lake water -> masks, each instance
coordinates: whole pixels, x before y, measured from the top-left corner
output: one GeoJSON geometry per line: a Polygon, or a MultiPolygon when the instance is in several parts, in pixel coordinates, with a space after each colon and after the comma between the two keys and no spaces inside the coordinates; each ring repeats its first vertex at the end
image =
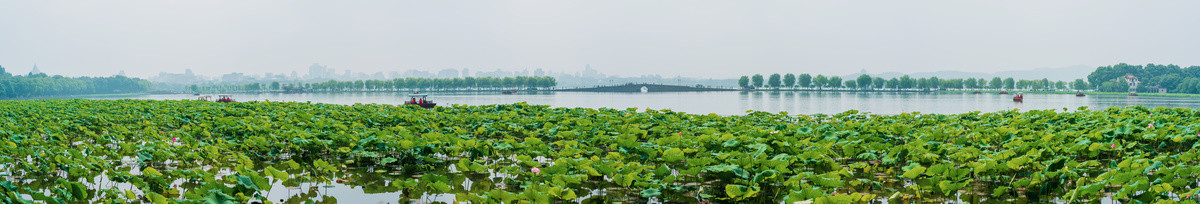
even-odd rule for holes
{"type": "MultiPolygon", "coordinates": [[[[1010,94],[933,93],[861,92],[807,92],[785,91],[757,91],[751,92],[727,91],[720,92],[603,93],[583,92],[524,92],[508,95],[498,93],[460,92],[428,92],[431,99],[443,106],[450,104],[483,105],[492,104],[508,104],[521,102],[558,107],[668,109],[680,112],[702,114],[741,115],[747,111],[786,112],[790,114],[839,113],[850,109],[879,114],[896,114],[910,112],[951,114],[975,111],[988,112],[1017,109],[1024,110],[1055,109],[1067,108],[1071,110],[1084,106],[1099,108],[1140,105],[1150,107],[1177,107],[1200,108],[1200,98],[1163,96],[1091,95],[1080,97],[1070,94],[1026,94],[1023,102],[1013,102],[1010,94]]],[[[273,93],[251,94],[234,94],[233,98],[238,101],[283,101],[340,104],[370,103],[387,104],[402,104],[407,98],[407,92],[354,92],[350,93],[311,93],[291,94],[273,93]]],[[[95,99],[119,99],[123,98],[165,100],[196,99],[192,94],[170,94],[115,97],[91,97],[95,99]]]]}

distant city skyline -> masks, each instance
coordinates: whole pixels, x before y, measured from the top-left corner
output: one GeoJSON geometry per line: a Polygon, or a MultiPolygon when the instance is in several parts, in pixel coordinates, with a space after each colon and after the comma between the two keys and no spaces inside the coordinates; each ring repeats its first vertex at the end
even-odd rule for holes
{"type": "Polygon", "coordinates": [[[26,73],[35,63],[45,72],[73,76],[105,76],[125,71],[129,76],[146,77],[162,72],[178,73],[188,68],[201,75],[232,73],[288,73],[316,62],[367,73],[414,69],[432,71],[450,68],[569,71],[590,63],[602,72],[624,76],[653,75],[722,78],[758,73],[817,73],[842,76],[864,69],[873,72],[925,72],[940,71],[993,72],[1079,65],[1100,66],[1121,63],[1199,65],[1200,27],[1191,25],[1200,17],[1200,1],[1171,0],[1157,1],[963,1],[937,0],[862,2],[830,1],[513,1],[491,2],[397,1],[328,2],[324,1],[174,1],[132,0],[113,2],[71,2],[17,0],[0,2],[0,60],[0,64],[16,73],[26,73]]]}

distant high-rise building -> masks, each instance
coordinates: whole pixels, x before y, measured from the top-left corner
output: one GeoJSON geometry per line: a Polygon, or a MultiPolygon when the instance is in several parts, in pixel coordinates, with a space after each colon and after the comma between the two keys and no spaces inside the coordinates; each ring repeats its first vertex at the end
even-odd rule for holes
{"type": "Polygon", "coordinates": [[[160,72],[158,76],[150,78],[151,81],[168,83],[187,84],[196,83],[201,81],[202,79],[194,74],[191,69],[185,69],[185,73],[181,74],[175,74],[163,72],[160,72]]]}
{"type": "Polygon", "coordinates": [[[591,68],[589,63],[585,66],[585,70],[582,72],[581,77],[584,78],[602,78],[606,77],[597,70],[591,68]]]}
{"type": "Polygon", "coordinates": [[[233,83],[240,83],[253,81],[254,79],[253,77],[245,75],[246,74],[241,73],[233,72],[235,73],[231,73],[222,75],[221,80],[222,82],[233,83]]]}
{"type": "Polygon", "coordinates": [[[307,78],[312,79],[327,79],[332,78],[335,73],[334,69],[328,67],[324,65],[317,63],[313,63],[309,68],[309,72],[307,78]]]}
{"type": "Polygon", "coordinates": [[[444,69],[440,71],[439,70],[437,77],[440,78],[457,78],[459,75],[459,71],[454,69],[444,69]]]}
{"type": "Polygon", "coordinates": [[[417,70],[408,70],[402,74],[404,77],[415,78],[431,78],[436,77],[436,75],[427,71],[417,70]]]}

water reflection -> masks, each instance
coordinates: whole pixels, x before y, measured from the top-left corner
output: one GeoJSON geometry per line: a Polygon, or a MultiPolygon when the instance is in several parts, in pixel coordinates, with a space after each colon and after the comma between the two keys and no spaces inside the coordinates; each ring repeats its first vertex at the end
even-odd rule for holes
{"type": "MultiPolygon", "coordinates": [[[[1027,94],[1023,103],[1016,103],[1011,100],[1012,94],[994,94],[907,92],[827,92],[759,91],[649,93],[597,93],[575,92],[544,92],[520,92],[516,94],[453,92],[429,92],[432,99],[442,104],[462,104],[471,105],[508,104],[522,102],[559,107],[666,109],[682,112],[705,114],[737,115],[744,114],[748,110],[775,112],[785,111],[791,114],[838,113],[852,109],[879,114],[895,114],[909,112],[952,114],[975,111],[988,112],[1017,109],[1022,110],[1076,108],[1082,106],[1093,106],[1097,108],[1140,105],[1151,107],[1177,107],[1200,108],[1200,101],[1193,97],[1104,95],[1095,94],[1080,98],[1072,94],[1027,94]]],[[[391,104],[401,104],[408,94],[401,92],[351,92],[347,93],[312,93],[290,94],[271,93],[255,94],[233,94],[237,101],[285,101],[342,104],[368,103],[391,104]]],[[[185,94],[171,95],[155,95],[129,96],[116,98],[102,97],[97,99],[119,99],[123,98],[169,100],[194,99],[193,95],[185,94]]]]}

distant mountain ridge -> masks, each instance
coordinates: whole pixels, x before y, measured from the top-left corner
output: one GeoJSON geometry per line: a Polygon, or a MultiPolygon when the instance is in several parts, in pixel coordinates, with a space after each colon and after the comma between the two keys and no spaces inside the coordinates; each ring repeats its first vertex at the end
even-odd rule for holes
{"type": "MultiPolygon", "coordinates": [[[[989,79],[996,77],[1033,80],[1036,79],[1047,79],[1053,81],[1072,81],[1076,79],[1085,79],[1091,72],[1095,71],[1096,66],[1078,65],[1055,68],[1038,68],[1030,70],[1004,71],[992,73],[974,72],[952,71],[922,72],[906,74],[911,77],[920,78],[937,77],[943,79],[984,78],[989,79]]],[[[905,73],[893,72],[887,72],[875,74],[867,73],[873,77],[879,77],[887,79],[902,77],[905,73]]],[[[847,75],[842,77],[848,79],[856,78],[862,73],[847,75]]]]}

